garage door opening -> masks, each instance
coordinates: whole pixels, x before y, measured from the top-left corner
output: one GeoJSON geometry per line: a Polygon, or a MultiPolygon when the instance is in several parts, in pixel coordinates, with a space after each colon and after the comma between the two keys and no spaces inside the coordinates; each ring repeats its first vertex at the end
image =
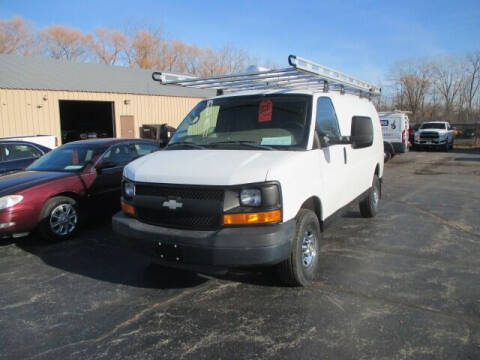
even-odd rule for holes
{"type": "Polygon", "coordinates": [[[63,144],[73,141],[92,138],[107,138],[115,136],[114,118],[113,109],[113,102],[99,101],[81,101],[59,100],[62,141],[63,144]]]}

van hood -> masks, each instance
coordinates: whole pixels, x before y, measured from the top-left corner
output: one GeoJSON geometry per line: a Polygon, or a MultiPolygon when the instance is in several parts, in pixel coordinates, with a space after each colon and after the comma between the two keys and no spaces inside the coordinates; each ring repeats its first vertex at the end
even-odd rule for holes
{"type": "Polygon", "coordinates": [[[124,170],[124,177],[136,182],[202,185],[234,185],[265,181],[268,173],[271,168],[279,165],[296,155],[296,151],[223,150],[165,150],[156,152],[138,159],[126,166],[124,170]]]}

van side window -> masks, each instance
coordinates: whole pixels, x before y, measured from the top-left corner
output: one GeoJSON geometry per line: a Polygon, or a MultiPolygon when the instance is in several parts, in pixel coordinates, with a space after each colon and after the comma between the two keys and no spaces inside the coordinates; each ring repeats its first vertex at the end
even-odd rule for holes
{"type": "Polygon", "coordinates": [[[330,98],[326,97],[319,97],[317,101],[316,129],[317,133],[324,136],[337,137],[341,136],[338,123],[337,117],[332,103],[330,98]]]}
{"type": "Polygon", "coordinates": [[[352,119],[351,135],[353,136],[355,133],[356,139],[357,137],[358,144],[351,144],[355,148],[362,148],[371,146],[373,143],[373,126],[371,117],[359,116],[353,116],[352,119]]]}

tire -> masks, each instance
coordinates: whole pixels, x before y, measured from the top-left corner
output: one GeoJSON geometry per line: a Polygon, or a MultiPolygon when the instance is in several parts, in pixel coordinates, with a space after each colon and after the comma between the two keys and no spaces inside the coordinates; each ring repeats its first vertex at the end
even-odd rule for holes
{"type": "Polygon", "coordinates": [[[80,213],[77,201],[72,198],[64,196],[58,196],[50,199],[46,202],[42,211],[38,230],[43,239],[53,242],[63,241],[72,237],[78,229],[80,220],[80,213]]]}
{"type": "Polygon", "coordinates": [[[279,276],[282,282],[289,286],[309,286],[313,280],[318,264],[319,244],[321,237],[319,221],[316,215],[313,211],[306,209],[301,209],[296,218],[296,233],[292,245],[292,250],[289,258],[278,265],[278,270],[279,276]]]}
{"type": "Polygon", "coordinates": [[[449,152],[450,146],[450,144],[448,142],[447,140],[447,142],[443,147],[443,151],[445,152],[449,152]]]}
{"type": "Polygon", "coordinates": [[[390,151],[384,150],[384,163],[388,162],[392,157],[390,151]]]}
{"type": "Polygon", "coordinates": [[[360,212],[362,217],[369,218],[375,217],[378,212],[378,207],[381,196],[381,188],[379,179],[376,174],[374,176],[372,186],[368,191],[368,195],[359,203],[360,212]]]}

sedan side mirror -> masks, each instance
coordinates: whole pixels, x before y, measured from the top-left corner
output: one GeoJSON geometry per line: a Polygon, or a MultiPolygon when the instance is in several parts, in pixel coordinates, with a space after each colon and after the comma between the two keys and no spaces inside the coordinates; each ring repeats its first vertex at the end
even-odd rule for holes
{"type": "Polygon", "coordinates": [[[108,161],[102,161],[95,166],[96,170],[101,172],[102,170],[115,167],[118,165],[115,162],[106,160],[108,161]]]}

